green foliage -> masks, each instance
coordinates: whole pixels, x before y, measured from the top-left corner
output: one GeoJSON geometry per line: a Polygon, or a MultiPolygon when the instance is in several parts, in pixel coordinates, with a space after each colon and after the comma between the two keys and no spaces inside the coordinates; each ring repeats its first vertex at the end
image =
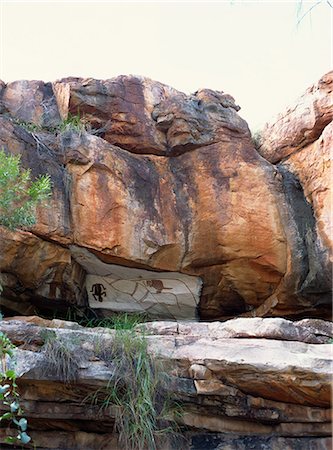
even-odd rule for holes
{"type": "Polygon", "coordinates": [[[0,332],[0,356],[1,360],[0,383],[0,403],[5,406],[6,410],[3,414],[0,414],[0,426],[2,422],[8,423],[8,430],[13,424],[17,429],[17,436],[8,436],[5,440],[6,443],[13,444],[21,443],[22,444],[26,444],[30,442],[31,438],[27,433],[27,419],[22,416],[23,412],[20,406],[16,380],[17,375],[14,369],[7,369],[6,360],[7,358],[14,359],[14,351],[16,347],[4,333],[0,332]]]}
{"type": "Polygon", "coordinates": [[[254,146],[256,149],[257,150],[259,149],[262,143],[262,138],[261,131],[257,131],[252,134],[252,142],[254,146]]]}
{"type": "Polygon", "coordinates": [[[42,126],[36,124],[32,122],[25,121],[18,119],[14,118],[16,119],[12,119],[15,123],[23,128],[28,132],[31,133],[35,132],[39,132],[43,130],[42,126]]]}
{"type": "Polygon", "coordinates": [[[127,313],[119,313],[109,317],[105,317],[100,319],[96,318],[88,320],[81,320],[80,324],[87,327],[100,327],[113,329],[118,330],[132,330],[139,324],[144,322],[148,320],[148,318],[145,314],[127,313]]]}
{"type": "MultiPolygon", "coordinates": [[[[31,179],[31,173],[29,169],[22,169],[20,163],[20,156],[7,155],[2,148],[0,152],[0,225],[4,226],[12,230],[19,227],[27,227],[33,225],[36,220],[36,206],[42,201],[48,198],[51,193],[51,186],[50,177],[46,175],[41,176],[33,182],[31,179]]],[[[0,404],[5,407],[5,411],[0,417],[0,422],[7,423],[9,431],[13,425],[17,428],[17,436],[8,436],[4,441],[9,444],[26,444],[30,442],[31,438],[27,433],[27,419],[22,416],[23,412],[20,406],[19,397],[16,380],[17,376],[15,370],[11,369],[7,370],[7,358],[13,360],[14,354],[15,346],[5,334],[0,332],[0,357],[1,361],[0,382],[0,404]]],[[[0,294],[3,288],[0,285],[0,294]]]]}
{"type": "Polygon", "coordinates": [[[36,206],[50,196],[51,192],[51,183],[49,175],[42,175],[34,181],[31,180],[31,173],[30,169],[21,169],[20,155],[7,155],[2,149],[0,152],[0,224],[12,230],[19,227],[31,227],[36,221],[36,206]]]}
{"type": "Polygon", "coordinates": [[[79,367],[83,357],[79,351],[75,351],[74,346],[75,342],[61,337],[57,336],[55,332],[46,329],[41,336],[44,340],[44,344],[41,350],[44,354],[43,369],[48,375],[53,375],[65,383],[69,384],[76,381],[79,367]]]}
{"type": "Polygon", "coordinates": [[[86,130],[86,127],[79,114],[75,115],[70,114],[69,112],[67,119],[64,119],[56,129],[57,132],[63,133],[67,131],[72,131],[76,132],[80,134],[86,130]]]}
{"type": "Polygon", "coordinates": [[[98,389],[90,399],[93,404],[99,405],[103,408],[108,408],[113,405],[117,406],[117,412],[115,420],[115,427],[119,435],[119,439],[126,449],[139,450],[147,449],[156,450],[160,447],[161,442],[167,435],[174,434],[175,430],[171,412],[173,406],[166,392],[165,385],[165,376],[159,363],[153,360],[152,355],[148,352],[147,340],[144,335],[138,335],[132,330],[126,330],[117,328],[111,346],[105,349],[100,345],[95,347],[96,356],[103,360],[113,368],[113,374],[106,388],[98,389]]]}
{"type": "Polygon", "coordinates": [[[58,125],[53,127],[37,125],[35,123],[18,119],[10,119],[15,123],[26,130],[27,132],[31,133],[35,133],[45,131],[56,134],[59,133],[61,134],[67,131],[73,131],[80,134],[86,130],[86,125],[82,119],[79,114],[73,115],[69,113],[67,118],[65,119],[58,125]]]}

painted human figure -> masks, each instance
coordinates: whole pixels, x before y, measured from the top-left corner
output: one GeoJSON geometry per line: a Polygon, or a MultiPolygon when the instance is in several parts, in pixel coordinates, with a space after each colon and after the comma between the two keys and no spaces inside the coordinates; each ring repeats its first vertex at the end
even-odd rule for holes
{"type": "Polygon", "coordinates": [[[106,289],[103,284],[99,283],[95,283],[97,284],[93,284],[90,292],[91,292],[95,300],[101,302],[103,301],[103,297],[107,296],[106,295],[106,289]]]}

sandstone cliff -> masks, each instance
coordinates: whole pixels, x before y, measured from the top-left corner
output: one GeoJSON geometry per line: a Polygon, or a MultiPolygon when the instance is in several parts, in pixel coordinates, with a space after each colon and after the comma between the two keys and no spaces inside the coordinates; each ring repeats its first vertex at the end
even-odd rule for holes
{"type": "Polygon", "coordinates": [[[48,207],[40,210],[38,225],[30,232],[11,232],[1,229],[0,271],[5,289],[2,303],[8,312],[21,314],[65,312],[72,307],[82,311],[90,307],[103,314],[113,311],[146,311],[158,318],[219,319],[244,315],[254,316],[317,317],[326,318],[330,315],[332,243],[330,229],[330,159],[332,107],[332,73],[328,73],[304,95],[301,102],[264,131],[262,145],[258,152],[253,144],[247,124],[238,114],[239,108],[230,95],[205,89],[186,95],[160,83],[142,77],[122,76],[108,80],[68,78],[52,83],[37,81],[19,81],[0,85],[0,145],[7,151],[22,155],[23,165],[31,167],[34,175],[47,172],[51,175],[54,194],[48,207]],[[86,130],[64,125],[70,116],[79,114],[86,130]]]}
{"type": "MultiPolygon", "coordinates": [[[[61,318],[85,321],[122,311],[146,313],[152,318],[178,320],[145,323],[136,329],[138,337],[144,327],[150,355],[162,363],[167,375],[166,388],[172,399],[180,402],[184,412],[175,418],[181,432],[162,445],[161,450],[249,450],[327,450],[331,448],[330,389],[332,366],[332,326],[327,320],[331,314],[332,223],[330,197],[333,102],[332,95],[333,73],[328,73],[302,96],[297,104],[264,128],[259,146],[254,144],[247,124],[238,113],[239,109],[231,95],[203,88],[190,96],[148,78],[127,76],[106,80],[68,78],[52,83],[33,81],[0,82],[0,148],[21,156],[23,165],[32,169],[33,176],[50,173],[54,191],[49,203],[38,211],[38,223],[32,230],[10,231],[0,227],[0,281],[4,288],[0,303],[6,318],[0,322],[0,329],[17,345],[16,364],[21,401],[34,445],[40,450],[104,450],[123,448],[114,429],[117,406],[102,408],[90,402],[96,391],[108,388],[116,367],[96,347],[110,350],[116,337],[114,330],[84,327],[61,318]],[[51,335],[54,342],[60,342],[76,356],[75,379],[65,380],[55,371],[49,370],[45,336],[51,335]]],[[[0,428],[0,445],[4,446],[5,428],[0,428]]]]}

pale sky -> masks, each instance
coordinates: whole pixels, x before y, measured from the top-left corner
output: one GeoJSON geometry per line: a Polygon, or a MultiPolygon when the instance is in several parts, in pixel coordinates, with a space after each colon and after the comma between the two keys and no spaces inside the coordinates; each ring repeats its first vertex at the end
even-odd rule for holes
{"type": "MultiPolygon", "coordinates": [[[[194,2],[45,2],[16,1],[1,1],[0,78],[6,82],[22,79],[39,79],[50,81],[69,76],[92,77],[102,79],[111,78],[121,74],[132,74],[143,75],[170,85],[188,94],[200,88],[210,88],[226,92],[234,96],[241,108],[240,115],[247,120],[252,130],[260,129],[264,123],[292,102],[332,67],[332,11],[324,0],[297,26],[297,1],[283,2],[254,1],[194,2]]],[[[316,2],[303,2],[303,12],[316,2]]]]}

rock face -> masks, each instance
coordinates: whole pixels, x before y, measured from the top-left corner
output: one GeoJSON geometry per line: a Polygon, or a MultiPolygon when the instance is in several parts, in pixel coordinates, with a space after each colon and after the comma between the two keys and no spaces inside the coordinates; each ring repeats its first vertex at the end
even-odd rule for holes
{"type": "Polygon", "coordinates": [[[329,72],[322,77],[318,82],[309,88],[293,107],[289,108],[278,116],[276,122],[266,125],[262,133],[262,144],[260,148],[260,153],[270,162],[276,163],[310,144],[318,139],[327,125],[333,120],[333,72],[329,72]]]}
{"type": "MultiPolygon", "coordinates": [[[[155,322],[142,325],[148,333],[149,350],[162,362],[168,373],[167,388],[175,399],[182,402],[184,412],[178,419],[184,441],[171,447],[195,450],[231,448],[240,449],[254,448],[271,449],[330,449],[330,386],[332,362],[329,340],[332,336],[332,324],[319,320],[307,319],[295,323],[282,319],[240,318],[221,323],[155,322]]],[[[16,369],[20,375],[19,384],[24,410],[29,423],[29,432],[38,448],[53,449],[117,449],[117,437],[112,430],[116,410],[114,406],[102,410],[87,400],[97,389],[107,385],[112,374],[112,366],[94,353],[94,343],[98,339],[99,348],[109,349],[114,336],[114,331],[105,329],[86,329],[74,323],[55,320],[50,321],[36,317],[10,319],[0,322],[0,330],[4,332],[18,345],[16,369]],[[69,385],[62,382],[60,378],[45,370],[47,357],[42,346],[47,332],[54,334],[54,338],[70,344],[72,351],[83,355],[77,371],[76,381],[69,385]]]]}
{"type": "Polygon", "coordinates": [[[285,229],[294,243],[293,252],[288,258],[288,264],[291,269],[289,273],[294,275],[285,278],[280,289],[301,294],[304,302],[318,306],[331,297],[333,249],[332,235],[332,215],[331,192],[332,169],[331,165],[333,126],[333,71],[321,78],[317,84],[308,89],[295,108],[291,108],[279,117],[276,123],[266,125],[262,135],[262,141],[259,151],[269,161],[276,164],[277,171],[282,178],[285,194],[295,226],[285,229]]]}
{"type": "Polygon", "coordinates": [[[87,251],[76,247],[71,247],[72,253],[79,264],[88,273],[86,279],[89,307],[101,310],[105,314],[110,310],[117,312],[143,313],[162,318],[179,318],[190,320],[196,319],[202,284],[200,278],[173,272],[156,272],[140,269],[125,267],[113,264],[105,264],[87,251]]]}
{"type": "Polygon", "coordinates": [[[0,237],[10,257],[3,257],[0,267],[5,288],[3,303],[10,312],[30,313],[32,309],[65,311],[73,306],[82,311],[90,306],[104,314],[106,310],[136,309],[138,298],[148,299],[145,308],[159,317],[182,318],[221,319],[241,315],[263,316],[271,315],[328,317],[330,313],[330,239],[328,154],[331,143],[328,123],[333,116],[329,97],[331,78],[329,73],[305,96],[313,111],[299,120],[301,105],[287,118],[264,133],[260,155],[254,147],[247,124],[237,113],[239,109],[230,95],[205,89],[187,95],[147,78],[122,76],[109,80],[67,78],[51,84],[38,81],[21,81],[2,85],[0,96],[0,145],[12,153],[21,154],[23,165],[32,167],[33,175],[47,172],[51,175],[54,194],[48,208],[40,208],[38,225],[31,231],[12,237],[2,229],[0,237]],[[104,276],[114,273],[116,265],[123,278],[116,277],[123,300],[116,305],[114,291],[93,298],[92,285],[103,285],[104,276]],[[40,268],[30,277],[29,239],[37,244],[40,268]],[[87,131],[64,125],[63,120],[79,113],[87,131]],[[150,282],[160,280],[165,289],[152,284],[143,286],[141,278],[150,282]],[[132,288],[134,272],[141,285],[139,291],[132,288]],[[185,287],[184,280],[194,280],[191,288],[185,287]],[[315,177],[318,168],[322,168],[320,181],[315,177]],[[17,242],[23,242],[19,252],[17,242]]]}

